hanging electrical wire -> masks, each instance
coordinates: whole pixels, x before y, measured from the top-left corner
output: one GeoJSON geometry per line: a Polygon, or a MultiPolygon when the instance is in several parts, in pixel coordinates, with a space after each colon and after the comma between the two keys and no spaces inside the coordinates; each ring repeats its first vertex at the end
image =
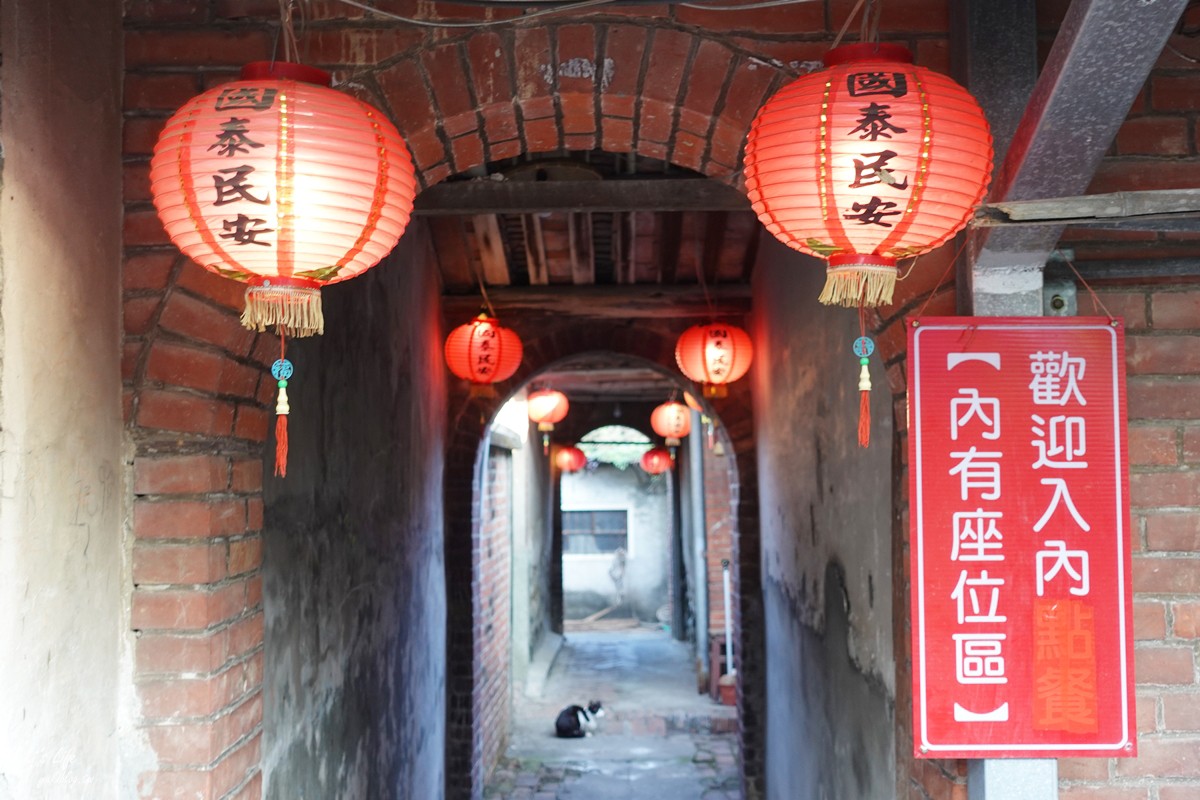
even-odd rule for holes
{"type": "MultiPolygon", "coordinates": [[[[426,20],[412,18],[381,10],[358,0],[339,0],[339,2],[379,17],[422,27],[441,28],[477,28],[519,24],[544,16],[582,10],[599,6],[619,4],[620,0],[585,0],[581,2],[550,6],[514,18],[495,20],[483,20],[468,22],[426,20]]],[[[689,2],[670,4],[693,9],[721,12],[733,12],[782,6],[811,4],[822,0],[764,0],[745,4],[710,5],[703,3],[689,2]]],[[[466,4],[494,8],[511,8],[525,6],[509,0],[472,0],[466,4]]]]}

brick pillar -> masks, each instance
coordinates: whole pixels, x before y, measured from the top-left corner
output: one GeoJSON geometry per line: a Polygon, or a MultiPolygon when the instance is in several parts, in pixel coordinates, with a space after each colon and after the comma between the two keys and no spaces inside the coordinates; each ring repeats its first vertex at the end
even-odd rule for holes
{"type": "Polygon", "coordinates": [[[261,794],[262,692],[263,656],[261,459],[242,456],[175,455],[135,457],[133,468],[133,575],[132,626],[137,638],[135,677],[142,708],[141,725],[159,759],[158,771],[141,774],[138,788],[143,798],[258,798],[261,794]]]}

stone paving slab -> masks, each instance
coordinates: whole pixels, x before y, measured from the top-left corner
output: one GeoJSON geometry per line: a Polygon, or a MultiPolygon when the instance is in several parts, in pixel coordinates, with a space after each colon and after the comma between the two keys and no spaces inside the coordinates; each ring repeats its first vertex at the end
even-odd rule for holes
{"type": "Polygon", "coordinates": [[[741,800],[735,738],[733,734],[678,734],[663,736],[600,735],[580,740],[566,740],[543,736],[530,740],[518,737],[495,772],[484,796],[488,800],[741,800]]]}

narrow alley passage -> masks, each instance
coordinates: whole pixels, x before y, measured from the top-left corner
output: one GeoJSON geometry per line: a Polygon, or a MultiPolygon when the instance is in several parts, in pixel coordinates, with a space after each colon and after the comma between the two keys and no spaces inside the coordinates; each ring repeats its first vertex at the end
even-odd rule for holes
{"type": "Polygon", "coordinates": [[[736,749],[736,710],[719,704],[697,690],[693,660],[689,648],[661,630],[641,628],[568,633],[538,699],[516,698],[513,737],[486,790],[485,798],[496,800],[741,800],[736,749]],[[607,710],[594,737],[562,740],[554,736],[554,719],[563,706],[600,699],[607,710]]]}

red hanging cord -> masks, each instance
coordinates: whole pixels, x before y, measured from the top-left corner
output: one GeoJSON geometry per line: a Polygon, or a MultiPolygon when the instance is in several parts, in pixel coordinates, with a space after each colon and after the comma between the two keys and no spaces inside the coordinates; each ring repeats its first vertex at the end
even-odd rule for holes
{"type": "MultiPolygon", "coordinates": [[[[867,357],[863,355],[860,371],[859,387],[860,393],[860,402],[858,428],[858,440],[861,447],[865,448],[869,446],[871,422],[870,411],[870,392],[871,386],[868,366],[865,362],[867,357]]],[[[865,306],[859,305],[860,341],[866,338],[865,306]]]]}

